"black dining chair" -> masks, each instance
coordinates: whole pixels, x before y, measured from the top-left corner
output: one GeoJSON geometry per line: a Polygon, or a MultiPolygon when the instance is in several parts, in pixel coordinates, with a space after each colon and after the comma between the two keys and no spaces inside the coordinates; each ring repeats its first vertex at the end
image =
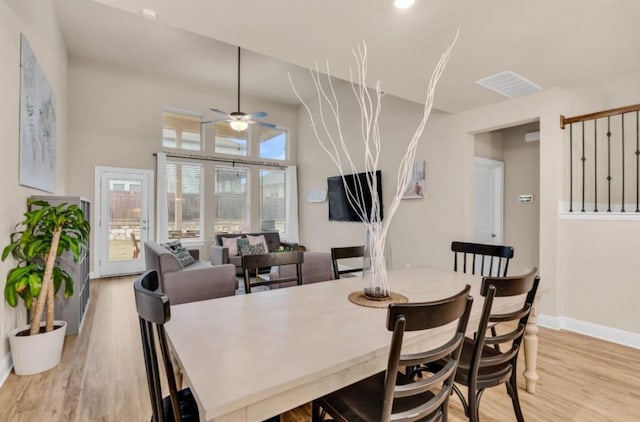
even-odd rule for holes
{"type": "Polygon", "coordinates": [[[358,267],[352,267],[340,270],[339,267],[338,261],[342,259],[359,258],[364,258],[364,248],[363,244],[358,246],[340,247],[335,247],[331,248],[331,253],[332,265],[335,279],[340,279],[340,276],[344,274],[359,272],[363,271],[362,264],[358,267]]]}
{"type": "Polygon", "coordinates": [[[484,244],[454,241],[451,245],[451,249],[454,254],[454,271],[462,270],[463,273],[468,273],[468,266],[470,274],[477,274],[483,276],[487,276],[506,277],[508,270],[509,261],[514,255],[514,249],[510,246],[484,244]]]}
{"type": "Polygon", "coordinates": [[[144,273],[134,281],[134,289],[136,309],[139,316],[139,320],[144,358],[152,410],[151,422],[166,422],[170,421],[181,422],[199,421],[199,416],[197,404],[189,387],[178,391],[169,353],[164,326],[170,319],[170,306],[168,297],[159,291],[159,284],[158,275],[155,269],[144,273]],[[154,328],[162,358],[162,362],[169,390],[169,396],[163,398],[160,377],[160,366],[158,362],[156,343],[154,328]]]}
{"type": "Polygon", "coordinates": [[[286,252],[278,252],[255,255],[244,255],[242,258],[242,264],[244,279],[245,293],[250,294],[252,287],[261,286],[267,286],[273,284],[278,284],[295,281],[297,285],[302,285],[302,264],[304,261],[304,253],[301,251],[288,251],[286,252]],[[280,278],[276,280],[271,280],[269,275],[257,275],[259,269],[277,266],[290,265],[292,264],[296,266],[296,275],[292,277],[280,278]],[[256,275],[256,281],[252,283],[251,279],[252,275],[256,275]]]}
{"type": "MultiPolygon", "coordinates": [[[[459,365],[455,377],[455,383],[467,387],[467,396],[454,384],[453,389],[461,400],[466,414],[471,422],[479,422],[479,410],[480,400],[485,389],[504,384],[511,398],[516,418],[520,422],[524,420],[519,400],[517,382],[517,358],[540,280],[535,267],[529,274],[510,277],[485,277],[482,282],[480,293],[485,299],[478,329],[474,339],[465,338],[459,365]],[[493,300],[518,296],[525,296],[518,308],[508,313],[498,314],[492,312],[493,300]],[[487,325],[493,323],[500,334],[488,334],[487,325]]],[[[436,368],[441,367],[446,363],[442,360],[436,368]]]]}
{"type": "Polygon", "coordinates": [[[377,374],[313,401],[312,406],[312,422],[322,421],[327,414],[335,421],[345,422],[400,421],[446,421],[448,403],[473,299],[469,295],[469,285],[453,297],[431,302],[389,305],[387,316],[387,329],[393,332],[388,359],[387,369],[377,374]],[[444,326],[453,322],[457,322],[450,337],[445,339],[432,349],[413,353],[401,354],[405,332],[428,330],[444,326]],[[447,363],[425,379],[416,380],[397,371],[400,367],[425,364],[443,359],[447,363]]]}

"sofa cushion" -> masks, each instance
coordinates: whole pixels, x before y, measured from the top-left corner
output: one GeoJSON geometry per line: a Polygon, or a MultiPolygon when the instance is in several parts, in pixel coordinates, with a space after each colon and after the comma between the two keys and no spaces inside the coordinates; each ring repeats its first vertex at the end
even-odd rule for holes
{"type": "Polygon", "coordinates": [[[239,254],[238,239],[234,238],[223,237],[222,239],[221,237],[222,245],[222,246],[228,248],[229,256],[235,256],[239,254]]]}
{"type": "Polygon", "coordinates": [[[245,235],[248,240],[250,245],[259,245],[259,244],[263,245],[263,246],[265,253],[268,251],[274,251],[269,249],[264,235],[252,236],[254,235],[245,235]]]}
{"type": "Polygon", "coordinates": [[[238,233],[233,234],[221,233],[215,235],[215,244],[218,245],[223,246],[222,242],[222,238],[234,238],[245,237],[248,235],[252,236],[256,236],[263,235],[267,245],[268,252],[272,252],[278,249],[281,244],[280,237],[278,232],[262,232],[260,233],[248,233],[244,234],[238,233]]]}
{"type": "Polygon", "coordinates": [[[184,248],[179,240],[177,241],[168,242],[162,246],[168,250],[176,257],[182,268],[185,268],[195,263],[196,261],[186,248],[184,248]]]}
{"type": "Polygon", "coordinates": [[[240,254],[241,256],[252,255],[259,255],[266,254],[266,251],[263,243],[259,243],[255,244],[243,245],[240,248],[240,254]]]}

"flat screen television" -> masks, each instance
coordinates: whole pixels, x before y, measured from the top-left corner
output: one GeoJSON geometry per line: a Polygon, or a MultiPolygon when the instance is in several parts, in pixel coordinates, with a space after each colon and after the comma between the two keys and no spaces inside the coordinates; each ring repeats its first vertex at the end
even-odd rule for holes
{"type": "MultiPolygon", "coordinates": [[[[357,212],[353,209],[346,194],[342,176],[336,176],[327,178],[327,188],[329,208],[329,221],[341,221],[360,222],[357,212]]],[[[345,175],[346,182],[351,192],[357,192],[358,180],[363,192],[364,206],[368,219],[371,220],[372,195],[370,191],[367,179],[368,173],[362,173],[345,175]]],[[[376,194],[379,200],[380,208],[380,218],[383,218],[381,171],[377,170],[375,173],[376,181],[376,194]]]]}

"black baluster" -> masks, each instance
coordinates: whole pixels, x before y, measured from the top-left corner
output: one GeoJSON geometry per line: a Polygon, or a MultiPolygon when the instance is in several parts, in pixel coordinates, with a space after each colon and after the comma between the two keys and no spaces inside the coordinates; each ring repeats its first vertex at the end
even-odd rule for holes
{"type": "Polygon", "coordinates": [[[625,154],[625,137],[624,112],[621,116],[621,127],[622,157],[622,201],[622,205],[621,212],[625,212],[625,162],[624,158],[625,154]]]}
{"type": "Polygon", "coordinates": [[[586,160],[585,153],[585,140],[584,121],[582,121],[582,155],[581,159],[582,163],[582,205],[581,212],[585,212],[585,164],[586,160]]]}
{"type": "Polygon", "coordinates": [[[610,142],[611,138],[610,125],[610,115],[607,118],[607,134],[606,132],[607,140],[607,144],[608,152],[607,156],[608,160],[608,174],[607,178],[608,184],[608,207],[607,212],[611,212],[611,179],[612,181],[611,172],[611,159],[610,142]]]}
{"type": "Polygon", "coordinates": [[[573,125],[571,122],[570,127],[570,195],[569,212],[573,212],[572,205],[572,201],[573,185],[572,180],[573,172],[572,167],[573,145],[573,125]]]}
{"type": "Polygon", "coordinates": [[[597,174],[597,119],[594,119],[594,212],[598,212],[597,203],[598,205],[597,198],[597,187],[598,183],[597,174]]]}

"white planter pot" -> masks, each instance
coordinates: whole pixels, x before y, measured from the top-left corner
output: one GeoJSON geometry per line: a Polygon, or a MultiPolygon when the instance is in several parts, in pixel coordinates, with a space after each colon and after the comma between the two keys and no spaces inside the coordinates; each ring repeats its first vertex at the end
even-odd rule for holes
{"type": "MultiPolygon", "coordinates": [[[[58,365],[61,359],[67,323],[64,321],[54,321],[54,330],[49,332],[39,334],[32,336],[17,336],[16,334],[22,331],[29,330],[29,325],[22,326],[15,329],[10,332],[8,337],[10,345],[14,369],[16,375],[29,375],[39,373],[52,368],[58,365]]],[[[40,326],[47,325],[43,321],[40,326]]]]}

